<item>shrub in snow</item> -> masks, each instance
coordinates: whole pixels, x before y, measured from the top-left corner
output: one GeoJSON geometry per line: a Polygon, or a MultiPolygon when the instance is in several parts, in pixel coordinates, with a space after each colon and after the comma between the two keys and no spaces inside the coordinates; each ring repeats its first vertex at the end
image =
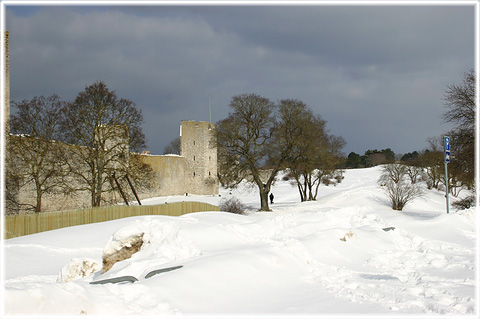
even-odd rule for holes
{"type": "Polygon", "coordinates": [[[85,259],[74,258],[66,265],[62,269],[58,275],[57,282],[67,282],[86,277],[102,269],[101,265],[95,261],[87,258],[85,259]]]}
{"type": "Polygon", "coordinates": [[[329,186],[330,184],[334,184],[332,185],[336,186],[336,182],[329,178],[331,177],[327,176],[323,176],[321,180],[324,185],[329,186]]]}
{"type": "Polygon", "coordinates": [[[392,203],[392,209],[402,211],[405,205],[412,200],[422,195],[420,188],[414,184],[411,183],[409,179],[407,179],[407,173],[406,166],[402,164],[388,164],[383,166],[383,171],[379,181],[380,186],[382,187],[392,203]]]}
{"type": "Polygon", "coordinates": [[[461,199],[452,203],[452,206],[458,210],[461,210],[468,209],[474,206],[476,201],[476,199],[474,195],[471,195],[463,199],[461,199]]]}
{"type": "Polygon", "coordinates": [[[238,199],[234,197],[231,197],[227,199],[222,199],[219,206],[220,210],[220,211],[229,212],[237,214],[245,214],[245,207],[238,199]]]}

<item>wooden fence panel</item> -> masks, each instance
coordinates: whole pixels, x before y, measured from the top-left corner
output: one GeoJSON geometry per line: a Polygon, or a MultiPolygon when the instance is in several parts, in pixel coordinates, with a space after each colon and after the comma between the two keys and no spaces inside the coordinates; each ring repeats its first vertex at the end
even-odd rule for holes
{"type": "Polygon", "coordinates": [[[188,213],[204,211],[219,211],[218,207],[210,204],[198,202],[176,202],[172,203],[149,206],[108,206],[69,211],[24,214],[8,215],[4,216],[4,237],[7,239],[61,228],[86,224],[101,222],[133,216],[152,215],[180,216],[188,213]]]}

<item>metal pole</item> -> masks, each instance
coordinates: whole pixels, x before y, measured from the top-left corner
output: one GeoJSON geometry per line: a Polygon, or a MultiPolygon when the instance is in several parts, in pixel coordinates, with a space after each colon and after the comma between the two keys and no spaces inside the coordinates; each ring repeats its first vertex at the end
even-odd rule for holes
{"type": "Polygon", "coordinates": [[[446,194],[446,206],[447,214],[449,214],[449,195],[448,178],[448,172],[447,167],[448,163],[446,161],[445,163],[445,176],[446,194]]]}
{"type": "Polygon", "coordinates": [[[448,175],[448,171],[447,166],[450,161],[450,152],[451,148],[450,141],[450,137],[446,136],[444,138],[444,156],[445,174],[446,198],[446,206],[447,214],[449,214],[449,189],[448,180],[449,182],[448,175]]]}

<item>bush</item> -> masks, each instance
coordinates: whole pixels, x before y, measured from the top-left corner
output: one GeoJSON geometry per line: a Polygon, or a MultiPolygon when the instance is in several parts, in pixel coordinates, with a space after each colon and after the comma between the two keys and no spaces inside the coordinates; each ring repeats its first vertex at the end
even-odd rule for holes
{"type": "Polygon", "coordinates": [[[392,209],[402,211],[405,205],[410,201],[417,197],[421,196],[422,194],[421,190],[407,178],[407,174],[405,166],[401,164],[388,164],[383,167],[383,172],[379,180],[379,184],[384,190],[390,200],[392,205],[392,209]]]}
{"type": "Polygon", "coordinates": [[[322,177],[321,181],[324,185],[329,186],[331,184],[335,186],[336,186],[336,183],[335,182],[331,180],[329,176],[326,176],[322,177]]]}
{"type": "Polygon", "coordinates": [[[452,206],[458,210],[461,210],[468,209],[474,206],[476,201],[476,199],[474,195],[470,195],[470,196],[452,203],[452,206]]]}
{"type": "Polygon", "coordinates": [[[219,206],[220,210],[220,211],[233,213],[238,214],[245,215],[245,205],[242,204],[238,199],[234,197],[231,197],[227,199],[222,199],[219,206]]]}
{"type": "Polygon", "coordinates": [[[401,181],[398,183],[391,181],[386,183],[385,183],[383,187],[385,192],[390,200],[392,205],[392,209],[402,211],[405,205],[410,201],[417,197],[421,196],[423,194],[418,187],[405,181],[401,181]]]}

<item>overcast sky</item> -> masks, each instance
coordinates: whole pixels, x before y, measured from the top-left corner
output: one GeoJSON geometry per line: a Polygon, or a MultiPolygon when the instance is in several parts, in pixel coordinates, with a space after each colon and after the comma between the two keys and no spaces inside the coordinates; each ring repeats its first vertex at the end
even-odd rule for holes
{"type": "Polygon", "coordinates": [[[254,92],[275,101],[286,98],[302,100],[326,121],[331,134],[340,135],[346,140],[345,155],[352,151],[362,154],[367,150],[390,148],[397,154],[425,149],[427,137],[438,136],[451,128],[440,119],[445,110],[442,98],[448,85],[461,83],[464,73],[475,66],[475,9],[473,5],[389,6],[384,5],[335,6],[319,3],[307,6],[118,6],[7,6],[5,23],[10,39],[11,100],[19,101],[41,95],[48,96],[55,93],[65,100],[72,100],[89,85],[101,80],[120,97],[132,100],[143,111],[148,148],[153,154],[163,154],[164,147],[179,135],[180,120],[209,121],[209,93],[212,99],[212,123],[228,116],[231,96],[254,92]]]}

